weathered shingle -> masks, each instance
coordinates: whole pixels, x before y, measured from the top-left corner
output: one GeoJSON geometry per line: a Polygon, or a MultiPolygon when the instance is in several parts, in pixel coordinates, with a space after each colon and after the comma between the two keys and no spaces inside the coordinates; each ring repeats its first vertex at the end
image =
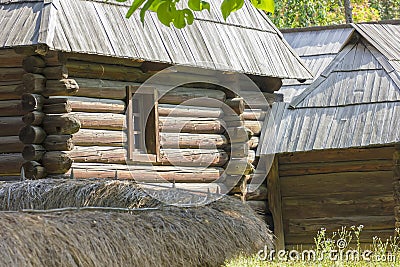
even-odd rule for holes
{"type": "MultiPolygon", "coordinates": [[[[327,149],[333,149],[393,144],[400,141],[400,82],[396,69],[400,53],[398,49],[391,49],[389,54],[388,45],[383,50],[380,44],[383,40],[379,36],[376,41],[373,36],[366,38],[362,35],[356,41],[347,43],[311,85],[295,85],[287,86],[287,90],[302,86],[303,92],[293,99],[291,103],[275,103],[264,124],[262,142],[258,152],[262,154],[268,154],[327,149]],[[371,37],[375,41],[370,41],[371,37]]],[[[396,43],[397,36],[384,41],[396,43]]]]}
{"type": "Polygon", "coordinates": [[[248,3],[239,11],[232,14],[225,22],[219,10],[220,0],[212,1],[213,10],[209,15],[206,11],[197,15],[193,25],[180,30],[163,26],[159,21],[155,13],[147,13],[144,26],[139,20],[138,14],[134,14],[129,20],[124,18],[131,1],[123,4],[115,2],[80,0],[52,0],[32,1],[15,0],[0,2],[0,25],[10,30],[0,33],[0,47],[8,47],[41,43],[47,44],[52,49],[70,52],[84,53],[168,63],[203,68],[232,71],[250,74],[283,78],[310,79],[312,76],[289,45],[282,39],[282,35],[265,15],[257,10],[248,3]]]}

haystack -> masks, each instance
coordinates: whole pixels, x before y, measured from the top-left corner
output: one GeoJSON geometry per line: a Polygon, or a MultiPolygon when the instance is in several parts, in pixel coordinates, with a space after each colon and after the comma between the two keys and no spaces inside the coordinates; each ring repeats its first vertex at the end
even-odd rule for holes
{"type": "Polygon", "coordinates": [[[250,254],[256,252],[265,245],[272,246],[272,235],[265,225],[249,207],[238,200],[227,197],[202,207],[182,208],[164,205],[160,202],[151,198],[133,182],[95,180],[87,181],[65,180],[45,180],[13,183],[4,183],[0,185],[0,203],[2,211],[0,215],[0,235],[3,239],[0,243],[0,266],[220,266],[225,260],[240,254],[250,254]],[[73,211],[56,211],[51,209],[86,206],[125,208],[133,209],[128,212],[102,211],[87,211],[81,209],[73,211]],[[47,210],[38,212],[34,210],[17,212],[3,210],[16,210],[25,208],[47,210]]]}

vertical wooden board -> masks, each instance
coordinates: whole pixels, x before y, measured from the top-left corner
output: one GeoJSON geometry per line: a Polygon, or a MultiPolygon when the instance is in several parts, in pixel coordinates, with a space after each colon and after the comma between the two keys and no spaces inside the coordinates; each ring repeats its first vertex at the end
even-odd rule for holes
{"type": "Polygon", "coordinates": [[[284,249],[285,245],[285,238],[283,221],[282,206],[282,201],[280,185],[279,172],[279,166],[278,159],[279,158],[275,157],[273,164],[271,168],[267,177],[267,189],[269,209],[271,211],[273,218],[274,229],[274,233],[276,237],[276,249],[284,249]]]}

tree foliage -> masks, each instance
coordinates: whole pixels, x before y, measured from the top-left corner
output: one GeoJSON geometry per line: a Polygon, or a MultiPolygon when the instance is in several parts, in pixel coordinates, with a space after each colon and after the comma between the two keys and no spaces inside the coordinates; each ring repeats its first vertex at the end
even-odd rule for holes
{"type": "MultiPolygon", "coordinates": [[[[140,10],[139,14],[142,22],[143,23],[147,11],[152,11],[157,13],[157,16],[161,23],[169,27],[173,25],[177,28],[182,28],[193,23],[194,19],[194,12],[200,12],[206,10],[210,11],[210,2],[201,0],[189,0],[180,2],[180,0],[133,0],[132,4],[127,13],[127,18],[131,17],[135,11],[140,10]]],[[[225,20],[233,12],[242,8],[245,0],[224,0],[223,1],[220,7],[222,14],[225,20]]],[[[274,11],[274,0],[246,0],[251,2],[252,5],[259,9],[273,13],[274,11]]],[[[115,0],[118,2],[125,2],[128,0],[115,0]]]]}
{"type": "MultiPolygon", "coordinates": [[[[275,0],[275,13],[270,16],[273,22],[280,28],[308,27],[309,26],[319,26],[345,23],[344,9],[343,0],[275,0]]],[[[352,13],[354,22],[374,21],[384,19],[393,19],[400,18],[400,0],[389,0],[385,1],[375,0],[352,0],[351,3],[353,8],[352,13]]]]}

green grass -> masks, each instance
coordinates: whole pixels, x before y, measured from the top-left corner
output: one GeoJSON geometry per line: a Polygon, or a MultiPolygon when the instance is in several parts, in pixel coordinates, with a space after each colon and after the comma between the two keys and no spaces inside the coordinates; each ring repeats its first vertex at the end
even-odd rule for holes
{"type": "MultiPolygon", "coordinates": [[[[400,229],[396,229],[396,235],[384,240],[378,237],[373,237],[370,248],[362,248],[360,242],[360,236],[364,227],[361,225],[357,227],[353,226],[349,228],[343,227],[337,231],[333,232],[328,235],[326,229],[322,228],[318,232],[314,238],[315,245],[313,249],[316,255],[315,260],[309,260],[306,254],[301,254],[305,251],[298,250],[298,259],[290,259],[289,256],[290,251],[282,251],[281,258],[274,256],[273,258],[263,257],[266,253],[260,253],[260,255],[246,256],[240,256],[232,260],[226,262],[225,267],[235,267],[288,266],[300,267],[313,266],[329,267],[334,266],[353,266],[357,267],[372,266],[400,266],[400,229]],[[352,253],[357,257],[352,258],[352,253]]],[[[267,250],[267,256],[271,252],[267,250]]]]}

